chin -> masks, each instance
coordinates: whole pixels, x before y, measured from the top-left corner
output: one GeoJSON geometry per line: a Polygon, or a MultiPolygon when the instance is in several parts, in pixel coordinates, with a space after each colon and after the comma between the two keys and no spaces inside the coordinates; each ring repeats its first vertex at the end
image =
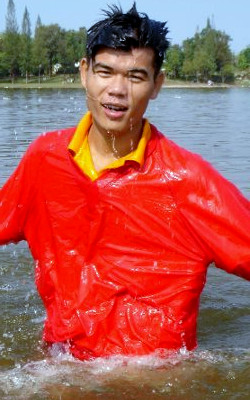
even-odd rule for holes
{"type": "Polygon", "coordinates": [[[108,135],[113,136],[118,136],[116,137],[124,135],[126,131],[114,128],[115,127],[108,127],[110,128],[106,127],[108,128],[104,128],[105,131],[108,135]]]}
{"type": "Polygon", "coordinates": [[[117,135],[121,135],[128,131],[130,128],[125,126],[125,127],[120,124],[116,122],[110,122],[110,121],[105,124],[103,124],[103,130],[111,134],[117,135]]]}

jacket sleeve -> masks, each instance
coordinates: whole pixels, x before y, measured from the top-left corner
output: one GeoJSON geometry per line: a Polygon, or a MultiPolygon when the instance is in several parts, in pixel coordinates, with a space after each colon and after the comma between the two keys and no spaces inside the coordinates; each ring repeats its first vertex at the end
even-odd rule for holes
{"type": "Polygon", "coordinates": [[[24,239],[24,226],[30,204],[30,195],[32,186],[31,175],[32,166],[30,164],[30,152],[29,148],[17,168],[1,189],[0,194],[0,244],[6,244],[10,242],[17,242],[24,239]]]}
{"type": "Polygon", "coordinates": [[[192,165],[192,171],[183,188],[180,203],[183,214],[195,233],[203,242],[209,258],[216,266],[241,277],[250,280],[250,203],[233,184],[228,181],[223,177],[209,164],[202,160],[199,165],[192,165]]]}

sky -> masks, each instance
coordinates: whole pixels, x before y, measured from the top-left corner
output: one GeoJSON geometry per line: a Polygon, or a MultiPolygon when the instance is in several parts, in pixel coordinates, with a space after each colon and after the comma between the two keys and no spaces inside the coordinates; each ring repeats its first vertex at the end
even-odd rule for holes
{"type": "MultiPolygon", "coordinates": [[[[206,26],[207,18],[210,18],[213,28],[223,31],[233,39],[230,43],[231,50],[235,53],[239,52],[250,44],[250,0],[137,0],[136,2],[138,11],[147,13],[150,18],[160,21],[166,21],[170,31],[168,36],[172,44],[182,44],[182,41],[193,36],[197,30],[201,30],[206,26]]],[[[66,30],[73,29],[77,30],[83,26],[88,28],[102,17],[102,10],[107,8],[107,4],[120,4],[125,12],[129,10],[133,4],[133,0],[87,0],[14,0],[18,25],[21,26],[24,10],[26,5],[29,12],[32,28],[34,29],[38,15],[40,15],[42,23],[46,25],[53,23],[57,23],[66,30]]],[[[5,31],[5,22],[8,0],[0,0],[0,32],[5,31]]]]}

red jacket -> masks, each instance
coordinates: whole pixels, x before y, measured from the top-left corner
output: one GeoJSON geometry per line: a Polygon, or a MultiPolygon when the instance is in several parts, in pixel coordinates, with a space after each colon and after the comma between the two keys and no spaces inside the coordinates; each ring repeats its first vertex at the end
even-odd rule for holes
{"type": "Polygon", "coordinates": [[[74,355],[82,359],[117,354],[146,354],[158,349],[178,349],[184,346],[192,350],[196,345],[196,326],[200,294],[205,283],[207,268],[211,262],[231,273],[250,279],[250,204],[235,187],[221,176],[206,162],[199,157],[181,148],[166,138],[152,126],[152,136],[146,148],[145,164],[141,167],[131,161],[121,168],[108,171],[93,182],[81,172],[66,149],[75,129],[49,133],[40,137],[31,145],[17,169],[1,191],[0,209],[1,215],[0,244],[26,239],[36,263],[36,283],[47,312],[47,317],[44,330],[44,339],[49,342],[67,342],[74,355]]]}

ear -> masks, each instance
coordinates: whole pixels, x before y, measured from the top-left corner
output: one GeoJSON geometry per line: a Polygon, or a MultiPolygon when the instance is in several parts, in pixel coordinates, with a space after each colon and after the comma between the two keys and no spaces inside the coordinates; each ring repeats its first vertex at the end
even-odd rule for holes
{"type": "Polygon", "coordinates": [[[83,87],[86,88],[86,76],[88,67],[88,63],[86,58],[83,58],[80,63],[80,72],[81,82],[83,87]]]}
{"type": "Polygon", "coordinates": [[[157,96],[163,84],[165,76],[164,72],[160,71],[155,79],[153,93],[152,91],[151,99],[155,99],[157,96]]]}

